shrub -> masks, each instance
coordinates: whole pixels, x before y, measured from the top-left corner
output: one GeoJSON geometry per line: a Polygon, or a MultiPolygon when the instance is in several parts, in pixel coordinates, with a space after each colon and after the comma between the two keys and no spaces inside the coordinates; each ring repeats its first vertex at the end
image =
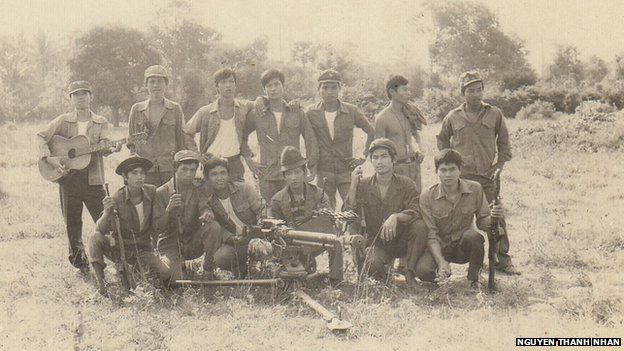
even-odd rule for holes
{"type": "Polygon", "coordinates": [[[521,110],[516,114],[516,118],[521,119],[553,119],[555,111],[554,104],[550,102],[539,100],[534,102],[521,108],[521,110]]]}
{"type": "Polygon", "coordinates": [[[448,112],[460,105],[462,102],[461,96],[452,94],[447,90],[443,90],[436,88],[432,88],[424,91],[423,97],[416,102],[426,116],[426,117],[434,122],[439,122],[445,117],[448,112]]]}

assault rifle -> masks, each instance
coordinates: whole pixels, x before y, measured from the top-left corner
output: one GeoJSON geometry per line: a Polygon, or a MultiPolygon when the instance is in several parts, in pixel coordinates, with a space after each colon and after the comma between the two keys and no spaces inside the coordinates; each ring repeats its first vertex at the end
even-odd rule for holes
{"type": "MultiPolygon", "coordinates": [[[[506,235],[505,229],[500,218],[491,217],[490,227],[487,233],[488,239],[488,287],[489,291],[495,291],[495,267],[498,263],[498,256],[497,254],[498,244],[502,238],[506,235]]],[[[501,200],[500,191],[500,169],[497,169],[492,177],[492,178],[495,183],[495,196],[492,202],[492,205],[499,205],[501,200]]]]}
{"type": "MultiPolygon", "coordinates": [[[[121,228],[119,216],[116,208],[113,208],[111,223],[113,225],[111,247],[117,247],[118,260],[115,264],[116,270],[121,282],[122,286],[126,292],[130,291],[136,287],[136,283],[133,277],[131,268],[127,263],[125,247],[121,232],[121,228]]],[[[105,183],[106,196],[110,196],[108,183],[105,183]]]]}
{"type": "MultiPolygon", "coordinates": [[[[175,218],[177,227],[176,242],[180,261],[182,276],[186,276],[186,266],[184,257],[182,253],[182,245],[181,238],[184,232],[184,229],[182,224],[181,215],[181,210],[175,212],[175,218]]],[[[173,180],[174,194],[178,194],[178,187],[176,175],[174,171],[173,176],[173,180]]]]}

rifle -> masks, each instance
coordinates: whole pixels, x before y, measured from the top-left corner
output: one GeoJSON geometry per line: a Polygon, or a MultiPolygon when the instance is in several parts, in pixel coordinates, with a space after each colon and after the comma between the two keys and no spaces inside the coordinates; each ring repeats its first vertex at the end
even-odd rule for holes
{"type": "MultiPolygon", "coordinates": [[[[495,267],[498,263],[498,259],[497,250],[499,241],[506,235],[501,219],[493,217],[491,217],[490,227],[487,233],[488,239],[488,287],[489,291],[495,291],[495,267]]],[[[495,183],[495,196],[492,202],[492,205],[499,205],[501,200],[500,191],[500,169],[497,169],[492,177],[492,178],[495,183]]]]}
{"type": "MultiPolygon", "coordinates": [[[[186,276],[186,267],[184,257],[182,254],[182,249],[181,238],[183,234],[183,227],[181,219],[181,212],[176,212],[175,218],[176,216],[177,232],[176,239],[178,252],[181,262],[181,266],[182,276],[186,276]]],[[[178,187],[177,183],[176,174],[174,171],[173,176],[173,180],[174,194],[178,194],[178,187]]]]}
{"type": "MultiPolygon", "coordinates": [[[[119,261],[115,263],[116,269],[121,281],[124,290],[128,292],[135,287],[135,282],[132,275],[132,272],[127,262],[124,242],[121,233],[121,228],[119,216],[116,208],[113,208],[112,219],[111,221],[113,225],[113,240],[111,244],[112,247],[117,246],[114,244],[118,243],[119,261]]],[[[108,183],[105,183],[106,196],[110,196],[108,183]]]]}

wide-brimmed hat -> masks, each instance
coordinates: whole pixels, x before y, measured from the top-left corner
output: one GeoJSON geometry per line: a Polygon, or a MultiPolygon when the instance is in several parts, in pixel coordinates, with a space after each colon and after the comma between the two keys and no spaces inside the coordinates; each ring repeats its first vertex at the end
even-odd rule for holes
{"type": "Polygon", "coordinates": [[[116,168],[115,170],[115,174],[122,175],[129,172],[138,167],[142,168],[147,172],[154,165],[151,161],[145,158],[137,156],[132,156],[122,161],[116,168]]]}
{"type": "Polygon", "coordinates": [[[283,150],[280,157],[281,167],[280,171],[283,172],[300,167],[306,164],[307,162],[305,158],[303,158],[299,150],[292,146],[286,146],[283,150]]]}

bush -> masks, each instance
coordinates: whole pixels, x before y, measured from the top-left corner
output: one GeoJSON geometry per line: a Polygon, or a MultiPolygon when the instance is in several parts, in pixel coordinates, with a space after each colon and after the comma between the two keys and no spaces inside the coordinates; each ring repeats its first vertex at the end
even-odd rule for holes
{"type": "Polygon", "coordinates": [[[463,102],[459,95],[452,94],[447,90],[443,90],[436,88],[432,88],[424,91],[424,93],[421,99],[417,101],[418,106],[420,106],[422,111],[429,120],[433,122],[440,122],[448,113],[448,112],[457,107],[463,102]]]}
{"type": "Polygon", "coordinates": [[[516,118],[521,119],[553,119],[555,111],[554,104],[550,102],[539,100],[534,102],[521,108],[521,110],[516,114],[516,118]]]}

